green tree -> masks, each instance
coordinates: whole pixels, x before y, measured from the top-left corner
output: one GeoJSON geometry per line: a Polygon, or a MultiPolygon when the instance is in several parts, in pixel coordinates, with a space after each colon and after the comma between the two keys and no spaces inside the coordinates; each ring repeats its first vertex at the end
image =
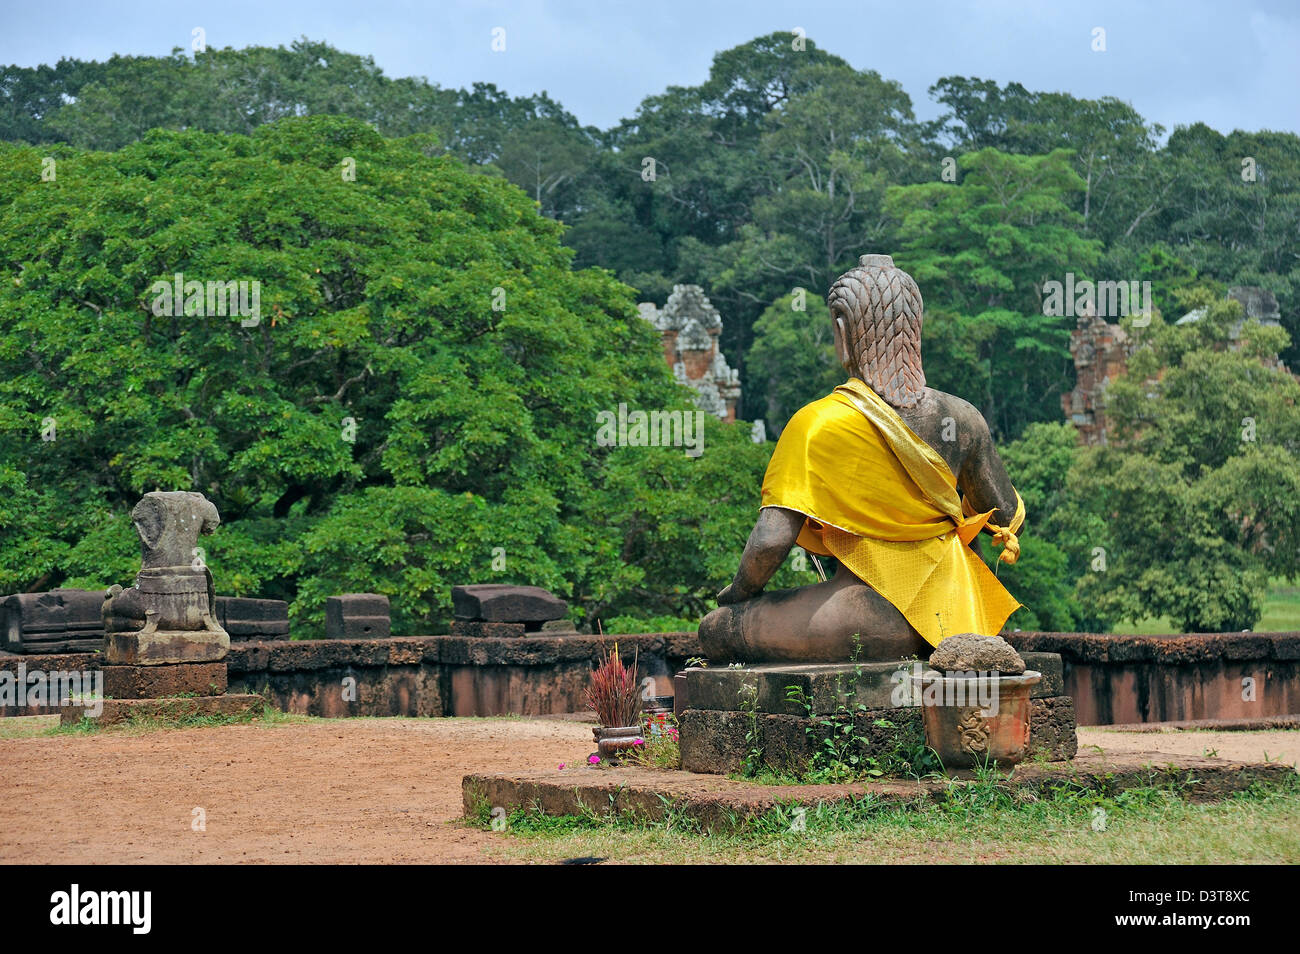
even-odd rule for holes
{"type": "Polygon", "coordinates": [[[1065,531],[1058,516],[1070,498],[1067,492],[1070,475],[1080,452],[1077,432],[1073,425],[1063,422],[1030,423],[1020,438],[999,448],[1001,458],[1026,506],[1026,523],[1020,534],[1021,558],[1011,566],[992,562],[997,556],[985,545],[985,554],[1006,587],[1025,607],[1014,614],[1007,625],[1015,628],[1060,631],[1097,628],[1097,618],[1086,613],[1074,594],[1074,583],[1087,568],[1083,565],[1071,565],[1069,553],[1058,544],[1065,531]]]}
{"type": "Polygon", "coordinates": [[[0,478],[7,500],[0,514],[0,589],[128,581],[138,559],[126,513],[141,493],[158,488],[199,490],[213,499],[227,521],[209,544],[209,560],[222,591],[289,598],[298,620],[318,624],[325,594],[363,586],[391,593],[400,632],[427,631],[447,618],[450,584],[478,579],[540,583],[583,601],[618,601],[622,539],[597,504],[616,450],[596,445],[597,413],[623,403],[650,408],[689,407],[625,288],[599,271],[572,272],[557,223],[538,215],[531,200],[502,179],[472,174],[423,137],[388,141],[360,121],[321,117],[260,126],[252,137],[156,131],[114,153],[63,151],[55,181],[41,181],[41,149],[0,146],[0,478]],[[178,272],[187,280],[261,282],[259,320],[161,309],[155,282],[171,283],[178,272]],[[498,547],[507,569],[492,570],[498,547]]]}
{"type": "Polygon", "coordinates": [[[779,435],[791,416],[804,405],[825,395],[844,380],[846,376],[835,355],[829,310],[821,297],[787,295],[773,303],[760,317],[754,326],[755,340],[748,356],[749,380],[752,387],[761,388],[767,397],[765,424],[772,434],[779,435]]]}
{"type": "Polygon", "coordinates": [[[1016,437],[1029,422],[1059,417],[1059,397],[1069,378],[1068,332],[1072,319],[1043,315],[1043,285],[1050,280],[1062,281],[1069,270],[1084,274],[1099,256],[1100,243],[1079,234],[1080,213],[1071,210],[1072,197],[1083,185],[1063,149],[1044,156],[1017,156],[990,148],[961,156],[957,164],[962,176],[957,183],[934,182],[892,187],[885,208],[898,219],[902,249],[895,259],[912,274],[925,295],[927,375],[933,385],[977,403],[997,438],[1016,437]]]}
{"type": "Polygon", "coordinates": [[[1144,333],[1125,375],[1108,386],[1106,411],[1115,435],[1107,446],[1086,449],[1070,474],[1071,500],[1057,514],[1061,546],[1073,551],[1073,563],[1090,565],[1077,584],[1078,598],[1105,618],[1135,620],[1166,614],[1184,632],[1250,629],[1259,618],[1268,577],[1300,576],[1300,469],[1295,466],[1300,443],[1300,383],[1271,359],[1287,343],[1284,331],[1248,322],[1235,342],[1230,335],[1241,318],[1241,305],[1201,288],[1184,294],[1184,306],[1201,311],[1200,321],[1170,326],[1158,317],[1144,333]]]}

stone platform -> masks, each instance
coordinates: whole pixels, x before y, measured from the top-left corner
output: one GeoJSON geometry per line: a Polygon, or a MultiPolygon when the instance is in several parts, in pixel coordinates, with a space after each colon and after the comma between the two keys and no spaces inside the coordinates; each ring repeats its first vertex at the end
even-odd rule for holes
{"type": "MultiPolygon", "coordinates": [[[[731,669],[692,669],[676,683],[684,697],[677,704],[683,770],[700,773],[730,773],[738,771],[754,751],[761,751],[763,764],[778,772],[801,773],[832,731],[847,731],[858,739],[856,755],[878,759],[924,742],[921,706],[911,699],[910,676],[926,669],[920,662],[885,663],[835,664],[770,664],[731,669]]],[[[1077,755],[1077,737],[1073,703],[1063,690],[1062,658],[1054,653],[1022,653],[1027,668],[1042,673],[1042,679],[1031,691],[1030,739],[1027,760],[1066,761],[1077,755]]]]}
{"type": "Polygon", "coordinates": [[[130,721],[133,717],[173,720],[200,717],[233,717],[252,716],[262,711],[267,702],[262,696],[249,694],[219,695],[165,698],[103,699],[102,710],[98,716],[93,715],[92,707],[81,705],[69,705],[59,708],[60,724],[65,725],[76,725],[86,716],[99,725],[111,725],[130,721]]]}
{"type": "MultiPolygon", "coordinates": [[[[779,805],[787,807],[850,802],[870,797],[881,803],[916,805],[945,798],[954,788],[976,783],[959,780],[912,781],[885,780],[843,785],[768,785],[716,775],[628,766],[604,769],[582,767],[526,773],[472,774],[462,778],[463,807],[468,817],[484,804],[510,812],[518,809],[537,810],[552,816],[627,812],[651,821],[662,819],[669,810],[683,813],[710,828],[726,828],[759,816],[779,805]]],[[[1176,790],[1193,802],[1215,801],[1259,783],[1282,786],[1295,769],[1276,763],[1263,764],[1156,753],[1099,754],[1088,752],[1067,763],[1024,763],[996,783],[1005,790],[1036,795],[1068,782],[1072,788],[1113,795],[1126,789],[1152,787],[1176,790]]]]}

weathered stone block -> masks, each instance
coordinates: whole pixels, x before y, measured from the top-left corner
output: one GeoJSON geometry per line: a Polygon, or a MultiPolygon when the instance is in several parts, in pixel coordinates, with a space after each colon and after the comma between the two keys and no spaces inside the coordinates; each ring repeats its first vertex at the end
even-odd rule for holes
{"type": "Polygon", "coordinates": [[[229,650],[230,642],[228,635],[222,631],[191,630],[193,631],[115,632],[107,634],[104,641],[104,662],[110,665],[154,666],[181,663],[215,662],[223,659],[229,650]]]}
{"type": "Polygon", "coordinates": [[[1078,744],[1074,704],[1071,697],[1062,695],[1043,699],[1030,699],[1030,733],[1026,753],[1026,759],[1036,758],[1048,761],[1066,761],[1074,758],[1078,750],[1078,744]]]}
{"type": "Polygon", "coordinates": [[[567,603],[540,587],[499,584],[480,584],[452,587],[453,614],[457,619],[508,622],[538,623],[564,618],[568,610],[567,603]]]}
{"type": "Polygon", "coordinates": [[[326,639],[369,639],[386,638],[391,635],[390,604],[387,596],[380,594],[346,594],[327,598],[325,634],[326,639]]]}
{"type": "Polygon", "coordinates": [[[679,716],[679,742],[682,769],[691,772],[725,774],[739,771],[745,762],[748,746],[746,738],[752,719],[747,713],[714,709],[688,709],[679,716]]]}
{"type": "MultiPolygon", "coordinates": [[[[901,660],[897,662],[846,664],[809,663],[805,664],[778,663],[757,665],[738,669],[690,669],[685,675],[687,708],[722,710],[740,709],[742,691],[754,701],[745,704],[758,712],[797,715],[829,715],[842,709],[855,710],[859,705],[871,709],[888,709],[900,704],[910,704],[910,676],[926,670],[924,663],[901,660]]],[[[1031,699],[1060,695],[1064,692],[1062,659],[1058,654],[1031,652],[1022,654],[1027,668],[1042,672],[1042,680],[1031,691],[1031,699]]]]}
{"type": "Polygon", "coordinates": [[[1022,652],[1021,655],[1028,670],[1040,672],[1042,677],[1039,683],[1032,687],[1030,694],[1031,699],[1061,696],[1065,694],[1062,656],[1048,652],[1022,652]]]}
{"type": "Polygon", "coordinates": [[[227,665],[223,662],[207,663],[187,663],[161,666],[107,665],[102,667],[104,683],[103,690],[106,697],[117,699],[140,699],[187,695],[202,696],[222,695],[227,689],[227,665]]]}
{"type": "Polygon", "coordinates": [[[223,596],[216,596],[215,601],[217,619],[233,640],[246,639],[272,640],[289,637],[288,603],[278,600],[223,596]]]}
{"type": "Polygon", "coordinates": [[[521,622],[490,622],[482,620],[468,620],[454,619],[450,626],[450,635],[455,636],[474,638],[513,638],[525,636],[526,626],[521,622]]]}
{"type": "Polygon", "coordinates": [[[832,714],[842,706],[890,707],[893,690],[904,681],[896,673],[906,671],[906,662],[857,664],[781,663],[758,665],[737,669],[692,669],[687,671],[687,692],[691,708],[715,710],[740,710],[742,697],[747,699],[746,706],[758,712],[803,715],[809,710],[793,695],[806,699],[814,715],[832,714]]]}
{"type": "Polygon", "coordinates": [[[60,711],[60,722],[64,725],[75,725],[84,717],[90,717],[101,725],[110,725],[129,721],[135,716],[152,719],[181,719],[199,717],[227,716],[232,718],[253,717],[264,710],[266,702],[260,695],[242,694],[180,698],[108,699],[102,701],[102,710],[98,716],[93,715],[93,707],[76,705],[63,707],[60,711]]]}
{"type": "Polygon", "coordinates": [[[0,640],[7,651],[15,653],[45,653],[100,649],[104,631],[101,612],[104,600],[104,591],[65,588],[45,592],[16,594],[0,598],[0,640]]]}

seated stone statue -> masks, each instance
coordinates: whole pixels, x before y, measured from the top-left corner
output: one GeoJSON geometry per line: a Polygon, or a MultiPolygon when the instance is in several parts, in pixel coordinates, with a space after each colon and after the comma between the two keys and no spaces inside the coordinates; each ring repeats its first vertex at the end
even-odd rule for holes
{"type": "Polygon", "coordinates": [[[703,650],[712,662],[805,661],[809,662],[884,661],[917,655],[924,659],[944,637],[964,633],[995,635],[1018,605],[974,550],[979,532],[991,533],[1005,563],[1013,563],[1020,552],[1016,535],[1024,521],[1023,503],[1010,482],[981,413],[961,398],[927,387],[920,359],[922,299],[915,282],[886,255],[868,255],[835,282],[828,296],[837,356],[850,377],[847,383],[797,412],[782,432],[763,480],[760,512],[733,580],[718,596],[719,607],[702,620],[699,632],[703,650]],[[814,585],[768,593],[763,588],[796,544],[813,554],[836,558],[835,576],[814,585]]]}

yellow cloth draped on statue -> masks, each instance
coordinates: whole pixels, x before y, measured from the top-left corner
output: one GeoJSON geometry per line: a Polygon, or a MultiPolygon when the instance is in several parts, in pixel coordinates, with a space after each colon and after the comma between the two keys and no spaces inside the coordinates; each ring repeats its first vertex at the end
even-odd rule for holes
{"type": "Polygon", "coordinates": [[[956,478],[944,460],[908,427],[895,410],[860,380],[855,378],[797,412],[782,432],[762,483],[762,507],[777,506],[802,513],[807,518],[796,543],[813,553],[835,557],[897,608],[926,641],[937,646],[941,639],[960,633],[998,634],[1009,615],[1020,606],[968,544],[987,526],[1004,549],[1000,559],[1012,564],[1020,553],[1016,534],[1024,520],[1024,506],[1017,492],[1017,513],[1007,528],[990,523],[991,512],[975,514],[967,499],[957,497],[956,478]]]}

